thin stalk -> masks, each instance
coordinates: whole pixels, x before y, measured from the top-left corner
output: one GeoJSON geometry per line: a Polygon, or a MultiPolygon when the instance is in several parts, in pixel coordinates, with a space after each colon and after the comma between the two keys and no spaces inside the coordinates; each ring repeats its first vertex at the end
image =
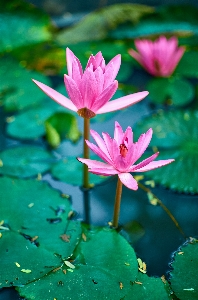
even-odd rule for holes
{"type": "Polygon", "coordinates": [[[138,186],[143,190],[148,193],[151,193],[157,201],[157,202],[163,209],[168,215],[174,223],[175,225],[183,236],[184,236],[185,240],[187,238],[185,234],[177,221],[170,211],[163,203],[160,199],[153,194],[151,190],[144,185],[142,183],[138,182],[138,186]]]}
{"type": "Polygon", "coordinates": [[[116,192],[114,208],[113,220],[112,225],[115,229],[116,228],[118,227],[118,223],[120,210],[121,197],[122,191],[122,183],[119,178],[118,176],[118,178],[117,187],[116,192]]]}
{"type": "MultiPolygon", "coordinates": [[[[90,119],[84,118],[84,158],[89,159],[89,148],[86,143],[85,140],[89,140],[89,133],[90,119]]],[[[83,164],[83,187],[86,189],[90,188],[89,187],[89,175],[88,168],[86,164],[83,164]]]]}

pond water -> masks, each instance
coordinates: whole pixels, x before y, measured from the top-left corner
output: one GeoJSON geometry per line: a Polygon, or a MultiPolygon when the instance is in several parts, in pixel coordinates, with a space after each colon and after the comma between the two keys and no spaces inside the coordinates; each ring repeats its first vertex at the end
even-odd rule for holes
{"type": "MultiPolygon", "coordinates": [[[[120,233],[131,243],[139,257],[146,262],[148,275],[157,276],[161,276],[170,270],[169,263],[174,252],[185,242],[185,238],[168,215],[161,206],[150,205],[147,195],[140,187],[137,192],[127,189],[124,185],[122,197],[120,219],[120,233]]],[[[96,226],[106,226],[112,218],[116,184],[116,178],[111,178],[102,184],[94,187],[90,192],[83,192],[79,187],[60,182],[52,178],[51,174],[45,174],[42,179],[47,182],[54,188],[59,190],[65,194],[69,194],[72,204],[73,209],[76,213],[76,218],[96,226]]],[[[151,190],[163,203],[177,220],[180,226],[187,237],[198,237],[198,220],[197,216],[198,206],[198,196],[176,193],[162,187],[157,186],[151,190]]],[[[133,126],[140,118],[152,112],[147,100],[144,100],[132,107],[116,114],[112,119],[102,123],[94,123],[90,126],[100,133],[107,130],[112,135],[115,120],[119,121],[122,127],[125,128],[129,125],[133,126]]],[[[67,153],[68,156],[76,156],[80,155],[82,147],[82,138],[77,145],[73,144],[67,140],[53,153],[67,153]]],[[[1,128],[0,132],[1,142],[1,150],[11,146],[20,143],[5,136],[5,125],[4,121],[5,115],[1,111],[1,128]]],[[[0,299],[18,299],[14,291],[4,289],[0,291],[0,299]]],[[[79,126],[82,127],[82,121],[79,117],[79,126]]],[[[137,73],[136,81],[140,75],[137,73]]]]}

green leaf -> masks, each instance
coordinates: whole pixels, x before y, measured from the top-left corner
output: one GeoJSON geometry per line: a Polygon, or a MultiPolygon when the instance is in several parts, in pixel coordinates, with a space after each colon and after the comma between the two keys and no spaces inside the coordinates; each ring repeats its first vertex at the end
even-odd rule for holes
{"type": "Polygon", "coordinates": [[[110,37],[118,39],[135,38],[145,37],[148,38],[153,36],[154,35],[170,34],[187,36],[189,35],[198,34],[198,26],[189,23],[183,22],[174,21],[152,20],[146,20],[148,21],[143,21],[134,26],[128,25],[122,27],[114,30],[110,33],[110,37]]]}
{"type": "Polygon", "coordinates": [[[0,104],[3,105],[6,111],[12,111],[25,109],[29,107],[33,107],[42,101],[43,95],[39,89],[32,81],[31,78],[36,78],[37,80],[49,85],[49,80],[43,76],[38,73],[29,71],[24,68],[20,65],[13,59],[7,56],[0,59],[0,75],[1,79],[0,94],[0,104]]]}
{"type": "Polygon", "coordinates": [[[149,277],[145,274],[143,274],[139,272],[135,281],[131,282],[132,286],[130,290],[124,299],[129,300],[133,299],[140,300],[144,299],[151,300],[157,299],[166,300],[171,299],[169,296],[168,284],[165,285],[162,281],[162,279],[160,278],[149,277]]]}
{"type": "Polygon", "coordinates": [[[61,198],[59,193],[51,188],[46,183],[30,180],[12,180],[5,177],[0,179],[0,209],[1,213],[0,217],[1,223],[0,254],[3,261],[1,265],[3,268],[0,275],[0,282],[2,287],[12,285],[16,286],[21,285],[44,276],[48,272],[55,269],[63,264],[63,259],[68,259],[73,253],[76,246],[79,242],[82,232],[80,223],[76,221],[70,221],[71,210],[70,203],[66,197],[61,198]]]}
{"type": "Polygon", "coordinates": [[[45,127],[45,123],[47,119],[57,112],[63,112],[67,111],[65,108],[59,105],[51,99],[47,99],[46,101],[44,100],[38,105],[36,107],[20,113],[16,115],[12,118],[8,119],[7,130],[7,134],[11,136],[12,137],[22,139],[35,139],[45,135],[46,130],[45,127]]]}
{"type": "Polygon", "coordinates": [[[56,219],[58,216],[60,223],[63,217],[65,221],[65,229],[68,214],[71,210],[70,203],[68,199],[61,197],[59,192],[53,189],[46,183],[40,181],[32,180],[11,179],[6,177],[0,177],[0,200],[1,198],[0,207],[0,220],[4,220],[5,226],[16,232],[22,232],[30,230],[35,229],[35,235],[39,235],[39,231],[42,230],[42,226],[46,227],[48,225],[49,229],[46,231],[46,235],[50,234],[52,226],[56,227],[57,224],[54,219],[56,219]],[[47,221],[47,219],[52,219],[54,222],[47,221]]]}
{"type": "Polygon", "coordinates": [[[177,67],[175,72],[181,75],[189,77],[198,77],[198,52],[192,51],[188,51],[190,52],[185,52],[180,62],[177,67]]]}
{"type": "Polygon", "coordinates": [[[124,298],[131,287],[130,281],[134,281],[137,275],[137,260],[133,249],[119,234],[112,230],[102,229],[102,230],[86,233],[87,241],[82,241],[77,250],[77,258],[71,263],[76,267],[70,272],[67,266],[67,273],[65,274],[60,270],[55,273],[52,273],[38,281],[36,281],[18,289],[20,295],[30,299],[41,299],[45,300],[51,298],[65,299],[66,294],[68,299],[78,299],[79,295],[81,299],[91,300],[98,299],[109,299],[120,300],[123,296],[124,298]],[[79,261],[78,254],[83,258],[83,262],[79,261]],[[124,288],[120,288],[121,283],[123,284],[124,288]]]}
{"type": "Polygon", "coordinates": [[[170,283],[171,281],[171,286],[176,296],[181,300],[194,300],[198,299],[198,288],[197,273],[198,257],[197,252],[198,254],[198,244],[196,243],[190,243],[188,244],[183,246],[176,252],[174,256],[174,260],[171,265],[173,269],[170,274],[171,274],[170,283]]]}
{"type": "Polygon", "coordinates": [[[11,6],[1,4],[1,8],[0,19],[1,26],[0,29],[0,35],[3,37],[0,42],[0,52],[6,51],[10,51],[18,47],[30,44],[34,44],[40,42],[48,40],[52,37],[48,29],[49,25],[50,25],[50,21],[49,17],[42,12],[37,9],[29,4],[29,8],[27,5],[23,5],[23,1],[21,4],[18,2],[11,6]]]}
{"type": "Polygon", "coordinates": [[[12,56],[14,56],[18,61],[22,61],[24,66],[28,69],[38,72],[39,72],[45,75],[56,75],[58,74],[63,75],[65,72],[66,65],[65,64],[65,49],[60,48],[56,46],[53,42],[46,42],[42,43],[39,43],[39,44],[23,46],[22,48],[18,48],[12,51],[12,56]]]}
{"type": "Polygon", "coordinates": [[[36,176],[41,173],[43,173],[49,170],[51,166],[52,155],[41,147],[31,146],[22,146],[20,147],[16,147],[4,150],[3,152],[0,152],[1,167],[0,168],[0,174],[13,176],[14,177],[26,178],[36,176]]]}
{"type": "Polygon", "coordinates": [[[38,236],[37,242],[43,247],[49,251],[56,254],[61,255],[62,259],[66,259],[72,255],[75,247],[78,243],[81,237],[82,231],[80,222],[67,220],[67,216],[64,211],[65,207],[61,206],[58,208],[63,210],[63,217],[60,214],[59,217],[54,216],[54,218],[48,218],[46,222],[45,217],[41,218],[41,216],[38,220],[39,223],[43,225],[39,227],[35,223],[29,225],[28,228],[23,230],[23,233],[31,237],[38,236]],[[51,224],[50,222],[51,219],[51,224]],[[62,221],[61,218],[62,217],[62,221]]]}
{"type": "MultiPolygon", "coordinates": [[[[81,186],[83,181],[83,164],[78,161],[76,157],[68,157],[62,160],[61,160],[53,165],[51,171],[53,176],[61,181],[74,185],[78,185],[81,186]]],[[[90,180],[89,180],[91,185],[93,185],[101,183],[105,180],[107,180],[107,177],[97,175],[89,173],[90,180]]]]}
{"type": "Polygon", "coordinates": [[[81,134],[78,128],[77,119],[72,115],[70,113],[58,112],[50,117],[50,118],[46,120],[46,137],[49,144],[53,147],[57,147],[62,139],[69,139],[73,142],[77,141],[81,135],[81,134]]]}
{"type": "Polygon", "coordinates": [[[179,106],[185,105],[192,101],[192,100],[194,96],[194,89],[190,82],[186,80],[179,78],[172,77],[170,78],[158,78],[152,79],[149,83],[147,88],[149,92],[149,94],[151,101],[157,104],[165,104],[179,106]]]}
{"type": "Polygon", "coordinates": [[[0,240],[0,248],[1,266],[0,279],[1,287],[20,286],[29,282],[30,281],[40,278],[48,272],[52,270],[58,265],[60,264],[60,259],[53,254],[42,247],[38,247],[29,241],[24,237],[18,233],[10,231],[4,231],[0,240]]]}
{"type": "Polygon", "coordinates": [[[138,21],[143,15],[148,14],[153,12],[153,8],[147,6],[135,4],[116,4],[100,9],[89,14],[78,23],[72,27],[68,29],[62,31],[57,37],[57,42],[62,45],[77,43],[83,41],[97,40],[105,38],[107,35],[108,30],[116,27],[116,25],[129,21],[134,23],[138,21]]]}
{"type": "Polygon", "coordinates": [[[197,183],[198,179],[198,150],[197,146],[198,140],[198,111],[170,111],[168,112],[162,112],[146,118],[137,125],[135,132],[138,136],[142,133],[147,131],[150,127],[153,128],[154,132],[150,147],[154,146],[159,148],[160,154],[158,159],[165,159],[174,158],[176,161],[164,167],[144,173],[156,182],[174,190],[181,192],[194,193],[198,193],[198,187],[197,183]],[[193,169],[193,176],[188,176],[185,174],[192,174],[193,169]]]}

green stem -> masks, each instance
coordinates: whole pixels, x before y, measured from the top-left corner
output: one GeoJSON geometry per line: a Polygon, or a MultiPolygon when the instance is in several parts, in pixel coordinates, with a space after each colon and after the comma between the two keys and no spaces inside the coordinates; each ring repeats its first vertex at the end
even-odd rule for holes
{"type": "Polygon", "coordinates": [[[116,228],[118,227],[118,223],[120,210],[121,197],[122,191],[122,183],[119,178],[118,176],[118,179],[116,193],[114,208],[114,212],[112,225],[115,229],[116,228]]]}
{"type": "MultiPolygon", "coordinates": [[[[89,159],[89,148],[86,143],[85,140],[89,140],[89,133],[90,119],[84,118],[84,158],[89,159]]],[[[83,164],[83,187],[87,189],[89,188],[89,175],[88,168],[86,164],[83,164]]]]}

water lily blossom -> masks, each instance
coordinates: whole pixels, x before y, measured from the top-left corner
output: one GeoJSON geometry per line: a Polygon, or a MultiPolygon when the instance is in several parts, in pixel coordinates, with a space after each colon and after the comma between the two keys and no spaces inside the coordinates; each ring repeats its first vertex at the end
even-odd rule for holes
{"type": "Polygon", "coordinates": [[[79,161],[87,165],[90,172],[96,174],[106,176],[116,175],[117,174],[121,182],[128,188],[134,190],[138,190],[138,183],[130,173],[133,172],[144,172],[152,170],[166,165],[174,161],[174,159],[171,159],[154,161],[159,154],[158,152],[145,159],[141,163],[135,164],[136,162],[142,155],[144,153],[150,142],[152,137],[152,130],[151,128],[145,133],[140,136],[137,142],[133,143],[133,135],[132,128],[128,127],[124,133],[122,129],[118,122],[115,122],[114,138],[111,138],[108,133],[102,133],[103,139],[100,136],[96,131],[92,130],[90,132],[98,146],[86,140],[86,142],[90,149],[101,158],[104,162],[88,159],[78,158],[79,161]]]}
{"type": "Polygon", "coordinates": [[[136,93],[122,97],[112,101],[109,101],[115,93],[118,87],[118,83],[115,79],[120,67],[121,61],[121,56],[117,55],[106,65],[101,52],[99,52],[95,55],[90,56],[86,67],[84,73],[79,60],[68,47],[66,50],[66,55],[68,75],[64,75],[65,86],[69,96],[69,99],[55,90],[36,80],[33,80],[41,90],[56,102],[70,110],[75,111],[81,116],[88,119],[92,118],[97,114],[105,113],[125,108],[138,102],[148,95],[147,91],[136,93]]]}
{"type": "Polygon", "coordinates": [[[78,160],[88,166],[90,172],[96,174],[105,176],[118,175],[118,179],[115,198],[114,211],[112,225],[113,227],[117,228],[118,224],[122,190],[122,183],[128,188],[134,190],[138,190],[138,184],[134,177],[129,173],[134,172],[143,172],[155,169],[156,168],[164,166],[174,161],[173,159],[153,161],[158,156],[159,152],[152,155],[138,164],[135,164],[145,151],[149,144],[152,137],[152,129],[150,128],[146,133],[141,135],[136,143],[133,142],[133,133],[131,127],[128,127],[124,133],[118,122],[115,122],[114,138],[111,138],[108,133],[102,133],[103,139],[101,137],[95,130],[90,130],[91,134],[98,146],[92,143],[87,140],[86,142],[89,148],[105,162],[82,158],[78,158],[78,160]]]}
{"type": "Polygon", "coordinates": [[[174,71],[179,62],[183,55],[186,47],[178,47],[178,41],[176,37],[172,36],[169,40],[164,36],[160,36],[157,40],[153,41],[146,39],[141,39],[143,40],[137,39],[135,41],[135,46],[138,52],[132,49],[129,50],[129,54],[142,65],[147,72],[154,76],[159,77],[169,77],[174,71]]]}

